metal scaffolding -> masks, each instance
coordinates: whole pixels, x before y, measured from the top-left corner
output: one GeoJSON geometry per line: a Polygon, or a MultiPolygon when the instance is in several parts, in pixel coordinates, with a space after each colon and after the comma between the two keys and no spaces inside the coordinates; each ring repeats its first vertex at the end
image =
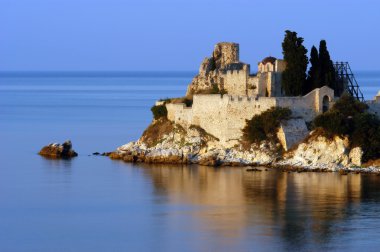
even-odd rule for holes
{"type": "Polygon", "coordinates": [[[350,67],[348,62],[336,62],[335,61],[334,66],[336,72],[336,76],[338,87],[341,87],[341,93],[345,92],[345,91],[349,93],[355,98],[360,101],[364,101],[364,98],[359,86],[350,67]]]}

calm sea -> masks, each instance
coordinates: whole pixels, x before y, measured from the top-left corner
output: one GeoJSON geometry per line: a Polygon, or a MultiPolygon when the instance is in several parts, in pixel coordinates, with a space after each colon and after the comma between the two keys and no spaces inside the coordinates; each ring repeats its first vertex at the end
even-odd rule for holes
{"type": "MultiPolygon", "coordinates": [[[[247,173],[244,168],[216,168],[192,166],[134,165],[89,155],[94,152],[110,151],[123,144],[137,139],[151,120],[150,106],[159,98],[182,96],[194,73],[186,72],[99,72],[77,73],[0,73],[0,251],[276,251],[285,250],[321,251],[328,250],[377,251],[380,246],[380,177],[373,175],[349,175],[309,173],[283,173],[272,170],[255,173],[247,173]],[[80,156],[70,161],[45,159],[36,154],[43,145],[52,142],[62,142],[70,138],[80,156]]],[[[372,98],[380,88],[380,72],[359,72],[356,76],[367,99],[372,98]]]]}

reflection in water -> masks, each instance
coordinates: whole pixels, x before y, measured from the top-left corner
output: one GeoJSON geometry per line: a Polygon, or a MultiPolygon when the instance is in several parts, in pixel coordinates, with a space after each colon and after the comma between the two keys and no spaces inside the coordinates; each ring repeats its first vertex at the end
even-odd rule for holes
{"type": "Polygon", "coordinates": [[[58,184],[63,184],[69,186],[71,182],[72,174],[72,166],[75,161],[74,159],[60,159],[44,157],[40,156],[41,163],[40,167],[46,167],[45,172],[46,170],[45,177],[45,182],[51,185],[58,184]]]}
{"type": "Polygon", "coordinates": [[[194,166],[142,165],[138,168],[144,168],[144,172],[152,181],[156,195],[166,196],[166,200],[171,204],[182,204],[201,207],[198,211],[192,211],[192,218],[200,229],[225,238],[224,242],[229,242],[228,238],[248,238],[260,240],[261,245],[266,242],[270,244],[275,237],[281,237],[282,248],[295,249],[332,248],[328,246],[332,239],[340,239],[350,221],[360,210],[360,202],[368,198],[379,201],[379,195],[365,196],[371,192],[380,192],[379,176],[352,174],[347,176],[331,173],[289,173],[272,170],[259,172],[246,172],[244,168],[215,168],[194,166]],[[366,185],[371,185],[371,189],[367,190],[366,185]]]}
{"type": "Polygon", "coordinates": [[[43,164],[44,162],[43,166],[46,167],[61,169],[64,168],[71,168],[73,160],[74,159],[68,159],[52,158],[41,156],[40,155],[41,161],[43,164]]]}

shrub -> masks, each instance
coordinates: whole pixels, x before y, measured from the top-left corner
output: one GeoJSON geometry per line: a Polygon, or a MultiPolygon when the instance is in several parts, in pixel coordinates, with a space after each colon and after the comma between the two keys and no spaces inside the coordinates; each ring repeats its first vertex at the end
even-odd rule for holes
{"type": "Polygon", "coordinates": [[[350,118],[344,117],[344,115],[343,114],[336,111],[332,111],[320,115],[315,118],[313,123],[313,127],[316,128],[323,128],[324,130],[324,135],[327,137],[331,138],[335,135],[344,135],[351,131],[350,130],[351,123],[349,123],[350,118]]]}
{"type": "Polygon", "coordinates": [[[367,161],[371,159],[375,159],[380,157],[380,120],[373,114],[365,112],[356,116],[354,120],[355,128],[350,137],[352,147],[356,147],[358,146],[362,148],[363,152],[363,161],[367,161]]]}
{"type": "Polygon", "coordinates": [[[357,100],[350,95],[346,93],[341,96],[339,100],[335,103],[331,110],[332,111],[337,111],[342,114],[346,117],[350,116],[354,116],[361,113],[365,112],[368,108],[367,104],[364,103],[357,100]]]}
{"type": "Polygon", "coordinates": [[[157,105],[152,107],[151,110],[153,114],[154,119],[156,120],[162,117],[167,117],[167,112],[166,105],[164,104],[162,105],[157,105]]]}
{"type": "Polygon", "coordinates": [[[194,101],[190,98],[184,97],[181,97],[177,98],[170,98],[162,99],[158,100],[164,102],[164,104],[173,103],[173,104],[184,103],[187,107],[191,107],[193,102],[194,101]]]}
{"type": "Polygon", "coordinates": [[[156,145],[162,140],[164,136],[172,132],[173,132],[174,128],[173,123],[163,117],[162,117],[152,123],[143,133],[140,139],[143,142],[149,147],[152,147],[156,145]]]}
{"type": "Polygon", "coordinates": [[[187,107],[191,107],[193,103],[193,100],[192,99],[184,98],[183,102],[186,106],[187,107]]]}
{"type": "Polygon", "coordinates": [[[373,114],[367,112],[368,107],[366,104],[356,100],[352,96],[345,94],[338,100],[330,110],[316,117],[313,122],[313,129],[322,128],[323,135],[330,138],[336,135],[341,136],[347,136],[350,141],[351,147],[361,147],[363,151],[363,161],[366,161],[380,157],[380,120],[373,114]]]}
{"type": "Polygon", "coordinates": [[[336,135],[342,136],[345,135],[352,135],[358,126],[355,125],[358,116],[364,114],[369,107],[364,103],[358,101],[348,94],[344,94],[334,105],[330,110],[316,117],[313,122],[313,128],[317,128],[320,127],[324,129],[326,136],[330,137],[336,135]]]}
{"type": "Polygon", "coordinates": [[[249,120],[246,120],[246,125],[243,129],[243,140],[252,143],[259,143],[264,140],[270,140],[275,141],[275,133],[280,125],[281,120],[289,120],[291,116],[291,110],[287,108],[273,107],[268,110],[258,115],[253,116],[253,118],[249,120]]]}

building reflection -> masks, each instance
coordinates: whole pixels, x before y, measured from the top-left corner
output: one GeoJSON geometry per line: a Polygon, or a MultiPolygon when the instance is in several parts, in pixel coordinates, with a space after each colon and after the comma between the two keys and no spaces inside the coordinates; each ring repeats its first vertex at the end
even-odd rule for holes
{"type": "Polygon", "coordinates": [[[169,204],[184,204],[199,207],[196,211],[191,211],[192,217],[199,227],[207,232],[215,232],[219,236],[227,238],[236,237],[257,239],[262,238],[267,244],[280,237],[282,246],[292,249],[308,249],[308,244],[325,246],[332,239],[339,238],[339,224],[347,221],[356,214],[355,210],[360,203],[367,198],[379,200],[379,195],[365,195],[374,192],[380,192],[380,178],[372,175],[366,175],[352,174],[345,176],[334,173],[289,173],[272,170],[259,172],[246,172],[244,168],[216,168],[195,166],[143,165],[138,167],[143,169],[145,175],[151,179],[156,196],[165,196],[169,204]],[[367,189],[366,184],[376,188],[367,189]],[[370,180],[376,180],[376,182],[366,183],[370,180]]]}

